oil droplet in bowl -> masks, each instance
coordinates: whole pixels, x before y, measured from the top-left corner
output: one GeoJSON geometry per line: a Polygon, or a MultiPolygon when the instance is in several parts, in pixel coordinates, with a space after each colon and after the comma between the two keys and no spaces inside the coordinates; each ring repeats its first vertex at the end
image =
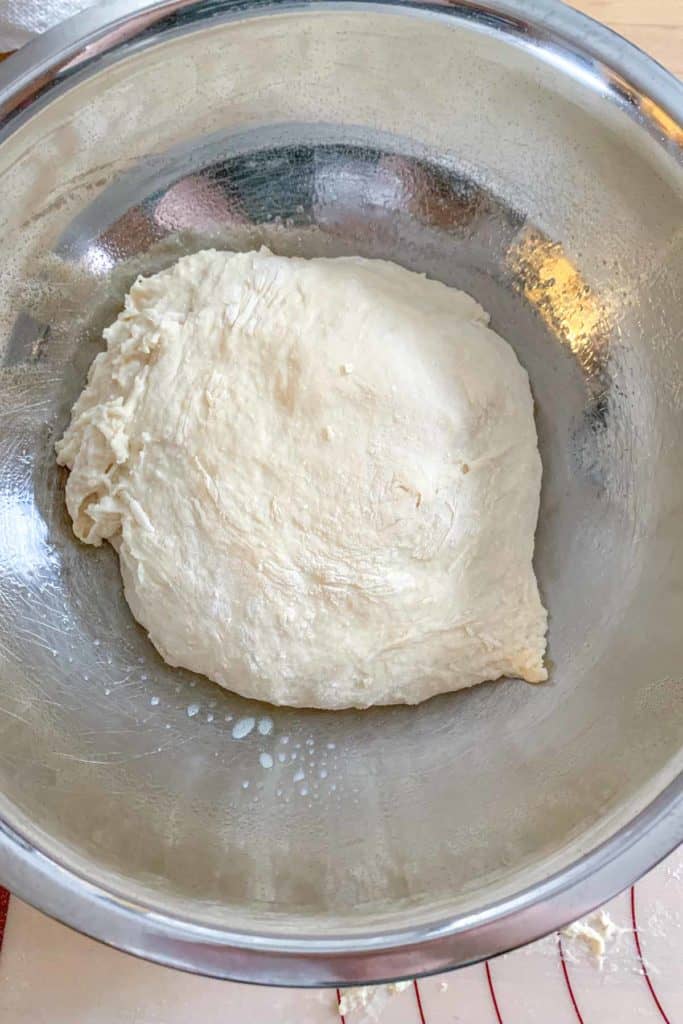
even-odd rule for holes
{"type": "Polygon", "coordinates": [[[242,739],[249,735],[255,727],[255,718],[246,716],[239,719],[232,728],[232,737],[235,739],[242,739]]]}

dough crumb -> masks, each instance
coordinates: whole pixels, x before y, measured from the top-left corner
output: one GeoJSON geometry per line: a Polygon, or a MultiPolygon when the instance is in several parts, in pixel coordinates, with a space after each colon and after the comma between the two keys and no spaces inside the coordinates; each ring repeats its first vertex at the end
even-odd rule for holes
{"type": "Polygon", "coordinates": [[[581,944],[588,952],[597,964],[598,968],[602,970],[607,949],[611,942],[625,930],[616,925],[612,920],[607,911],[601,910],[588,917],[574,922],[562,930],[563,937],[581,944]]]}
{"type": "Polygon", "coordinates": [[[345,1016],[351,1012],[360,1011],[362,1016],[355,1018],[354,1024],[360,1024],[364,1021],[377,1021],[391,997],[407,989],[412,985],[412,981],[400,981],[386,985],[374,986],[365,986],[343,989],[338,1005],[339,1016],[345,1016]]]}

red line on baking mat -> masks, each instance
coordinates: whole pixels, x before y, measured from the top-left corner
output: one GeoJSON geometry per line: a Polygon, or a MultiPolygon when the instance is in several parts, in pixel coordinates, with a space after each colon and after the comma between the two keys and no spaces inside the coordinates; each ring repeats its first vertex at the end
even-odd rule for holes
{"type": "Polygon", "coordinates": [[[423,1008],[418,982],[417,980],[414,980],[413,983],[417,1006],[420,1020],[420,1024],[426,1024],[426,1020],[423,1008]]]}
{"type": "Polygon", "coordinates": [[[0,886],[0,950],[2,946],[3,939],[8,911],[10,895],[8,891],[0,886]]]}
{"type": "Polygon", "coordinates": [[[336,995],[339,1014],[342,1024],[346,1024],[345,1018],[340,1009],[341,1003],[341,993],[339,988],[336,988],[336,995]]]}
{"type": "Polygon", "coordinates": [[[484,964],[489,990],[493,1006],[498,1024],[503,1024],[503,1020],[497,999],[490,968],[488,961],[487,960],[484,964]]]}
{"type": "Polygon", "coordinates": [[[571,981],[566,961],[562,941],[559,932],[557,936],[558,949],[562,971],[570,999],[577,1018],[580,1024],[585,1024],[577,1002],[571,981]]]}
{"type": "Polygon", "coordinates": [[[640,962],[645,981],[659,1013],[665,1024],[671,1024],[670,1020],[663,1008],[657,995],[650,977],[642,951],[639,935],[637,921],[635,897],[635,886],[632,886],[630,892],[630,902],[633,933],[638,958],[640,962]]]}

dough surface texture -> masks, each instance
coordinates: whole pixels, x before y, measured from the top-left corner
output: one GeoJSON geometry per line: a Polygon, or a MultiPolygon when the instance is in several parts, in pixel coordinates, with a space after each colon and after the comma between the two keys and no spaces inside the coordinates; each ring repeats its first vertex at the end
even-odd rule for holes
{"type": "Polygon", "coordinates": [[[182,258],[168,270],[136,281],[116,322],[104,332],[107,350],[97,356],[57,451],[59,463],[70,468],[65,495],[76,535],[90,545],[109,540],[118,551],[127,602],[167,663],[193,670],[242,695],[278,704],[330,708],[409,703],[505,675],[543,681],[546,622],[532,563],[542,473],[529,382],[511,347],[487,327],[488,316],[470,296],[390,263],[353,258],[307,260],[278,257],[265,250],[241,254],[208,250],[182,258]]]}

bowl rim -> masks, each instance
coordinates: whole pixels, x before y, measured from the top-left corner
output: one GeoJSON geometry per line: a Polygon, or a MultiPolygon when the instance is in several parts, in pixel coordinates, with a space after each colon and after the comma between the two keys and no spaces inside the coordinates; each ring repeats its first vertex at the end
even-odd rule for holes
{"type": "MultiPolygon", "coordinates": [[[[267,935],[208,926],[165,913],[110,891],[48,855],[20,825],[0,816],[0,876],[9,890],[45,913],[105,943],[165,965],[215,977],[273,985],[318,986],[370,983],[429,974],[482,960],[530,942],[578,918],[633,883],[683,841],[683,773],[629,822],[600,844],[548,878],[498,902],[469,913],[439,918],[431,923],[322,939],[316,934],[267,935]]],[[[169,16],[182,14],[188,28],[201,28],[203,17],[230,19],[328,9],[458,18],[484,30],[502,33],[597,90],[611,92],[645,131],[683,166],[683,84],[639,49],[594,20],[554,0],[536,0],[532,11],[524,0],[298,0],[105,0],[65,21],[34,40],[0,66],[0,139],[9,135],[77,74],[97,67],[97,57],[127,54],[143,34],[145,47],[167,37],[169,16]]]]}

